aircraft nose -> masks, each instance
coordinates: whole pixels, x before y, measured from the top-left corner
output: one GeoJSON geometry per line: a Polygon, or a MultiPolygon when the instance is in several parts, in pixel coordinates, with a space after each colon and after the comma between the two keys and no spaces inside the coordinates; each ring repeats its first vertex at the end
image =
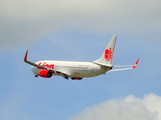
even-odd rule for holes
{"type": "Polygon", "coordinates": [[[36,72],[38,72],[36,67],[32,66],[31,69],[32,72],[36,74],[38,73],[36,72]]]}

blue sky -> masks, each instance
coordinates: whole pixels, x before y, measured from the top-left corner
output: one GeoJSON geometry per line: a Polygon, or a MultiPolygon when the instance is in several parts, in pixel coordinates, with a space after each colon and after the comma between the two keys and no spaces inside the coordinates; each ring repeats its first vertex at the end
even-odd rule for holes
{"type": "Polygon", "coordinates": [[[160,1],[152,1],[148,0],[145,5],[145,0],[130,2],[127,0],[120,2],[116,0],[112,0],[106,1],[102,0],[86,1],[52,1],[48,0],[44,1],[31,0],[16,1],[6,0],[0,0],[4,4],[1,4],[0,14],[2,18],[0,23],[1,27],[1,35],[0,39],[1,43],[0,52],[1,57],[0,61],[1,65],[0,96],[0,119],[5,120],[33,120],[37,119],[42,120],[80,120],[89,119],[96,120],[100,119],[127,120],[130,118],[141,120],[159,120],[161,117],[161,110],[157,107],[161,105],[161,88],[160,73],[161,67],[160,62],[161,58],[160,43],[160,11],[160,1]],[[111,72],[107,74],[91,78],[85,78],[80,81],[65,80],[64,78],[55,76],[49,79],[41,78],[35,78],[30,69],[31,66],[23,62],[23,58],[26,50],[29,50],[29,54],[28,59],[34,62],[41,60],[56,60],[91,61],[98,59],[113,35],[118,35],[113,62],[114,65],[134,64],[137,59],[141,58],[138,68],[133,70],[117,72],[111,72]]]}

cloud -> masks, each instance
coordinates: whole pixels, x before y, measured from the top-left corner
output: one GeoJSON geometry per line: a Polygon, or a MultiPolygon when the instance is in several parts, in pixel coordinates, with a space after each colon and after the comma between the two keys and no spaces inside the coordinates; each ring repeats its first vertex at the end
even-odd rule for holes
{"type": "Polygon", "coordinates": [[[120,1],[116,0],[71,0],[19,0],[0,0],[0,13],[1,19],[0,26],[0,40],[1,44],[0,47],[1,49],[8,48],[12,46],[16,46],[20,44],[24,44],[32,42],[37,40],[47,35],[52,33],[63,29],[68,30],[73,29],[79,30],[83,32],[94,32],[97,34],[114,33],[118,34],[120,33],[124,34],[137,35],[143,35],[141,36],[147,35],[151,40],[155,35],[155,39],[159,39],[159,33],[161,26],[160,24],[161,16],[159,16],[161,9],[160,7],[161,1],[156,0],[150,1],[152,0],[132,1],[124,0],[120,1]]]}
{"type": "Polygon", "coordinates": [[[78,115],[72,118],[71,120],[137,120],[160,120],[161,118],[161,111],[160,107],[161,103],[161,96],[158,96],[154,94],[148,94],[150,95],[145,95],[143,99],[138,98],[132,95],[128,96],[124,98],[116,99],[112,99],[94,106],[88,107],[81,113],[78,115]]]}

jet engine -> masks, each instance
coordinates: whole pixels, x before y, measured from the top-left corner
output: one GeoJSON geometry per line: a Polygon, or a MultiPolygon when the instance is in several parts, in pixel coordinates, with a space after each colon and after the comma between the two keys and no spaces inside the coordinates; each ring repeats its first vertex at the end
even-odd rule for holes
{"type": "Polygon", "coordinates": [[[52,76],[52,72],[51,72],[47,70],[41,70],[39,73],[39,75],[40,77],[49,78],[52,76]]]}
{"type": "Polygon", "coordinates": [[[71,77],[72,80],[82,80],[82,78],[78,77],[71,77]]]}

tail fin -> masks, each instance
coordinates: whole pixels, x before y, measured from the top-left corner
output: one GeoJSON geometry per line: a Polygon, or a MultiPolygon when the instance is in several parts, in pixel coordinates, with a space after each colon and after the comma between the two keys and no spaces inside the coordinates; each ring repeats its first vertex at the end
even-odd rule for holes
{"type": "Polygon", "coordinates": [[[115,34],[111,39],[108,45],[104,51],[101,57],[98,59],[92,62],[100,65],[109,66],[107,65],[112,66],[112,60],[114,52],[114,50],[116,42],[117,37],[115,34]]]}

